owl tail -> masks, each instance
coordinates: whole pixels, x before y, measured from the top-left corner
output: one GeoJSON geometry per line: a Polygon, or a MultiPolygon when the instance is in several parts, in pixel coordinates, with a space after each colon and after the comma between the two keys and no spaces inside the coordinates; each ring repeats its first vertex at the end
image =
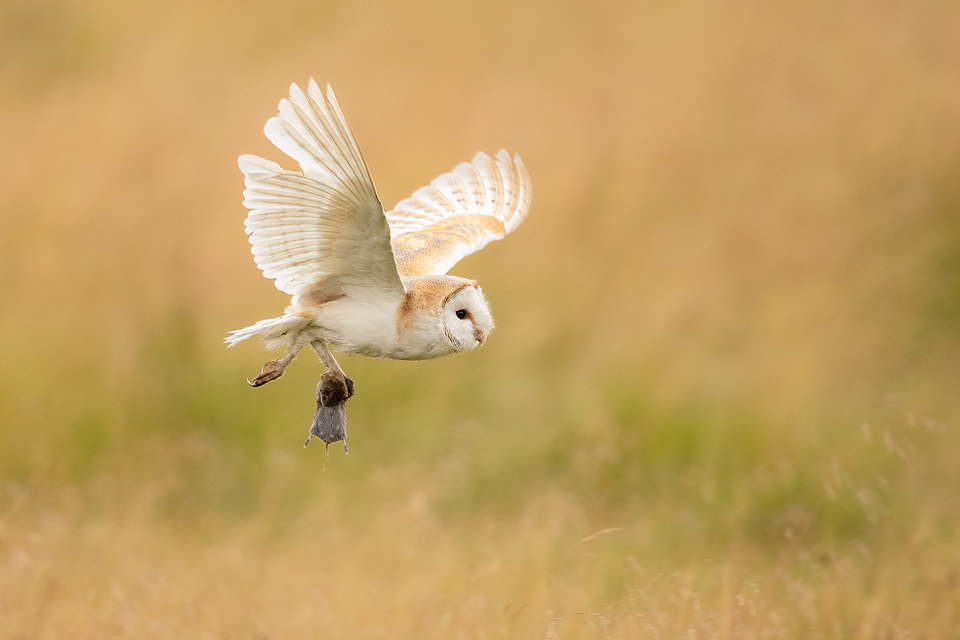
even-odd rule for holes
{"type": "Polygon", "coordinates": [[[291,342],[298,332],[310,324],[310,318],[297,314],[288,314],[280,317],[262,320],[251,326],[231,332],[224,340],[229,347],[253,337],[258,336],[268,349],[276,349],[286,345],[291,342]]]}

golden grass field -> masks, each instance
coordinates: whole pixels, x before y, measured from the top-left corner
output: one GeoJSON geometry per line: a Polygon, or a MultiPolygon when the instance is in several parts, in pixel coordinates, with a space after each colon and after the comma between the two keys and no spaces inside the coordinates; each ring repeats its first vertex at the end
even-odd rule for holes
{"type": "Polygon", "coordinates": [[[960,4],[954,2],[601,2],[367,3],[182,1],[6,0],[0,7],[0,492],[0,639],[191,638],[270,639],[959,638],[960,632],[960,4]],[[350,455],[334,445],[325,471],[322,445],[300,448],[312,418],[320,363],[302,355],[281,380],[257,390],[244,383],[271,356],[256,343],[223,349],[225,333],[279,313],[287,299],[257,272],[244,237],[239,153],[282,159],[260,133],[290,84],[312,78],[333,84],[388,207],[479,150],[520,152],[534,179],[533,211],[518,232],[460,263],[452,272],[480,280],[500,326],[483,350],[422,364],[342,359],[359,392],[348,406],[350,455]]]}

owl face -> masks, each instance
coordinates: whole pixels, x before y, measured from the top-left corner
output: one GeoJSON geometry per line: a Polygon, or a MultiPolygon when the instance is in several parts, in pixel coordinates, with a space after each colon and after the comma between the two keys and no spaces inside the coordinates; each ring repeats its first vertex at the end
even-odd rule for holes
{"type": "Polygon", "coordinates": [[[484,344],[494,325],[488,305],[479,287],[470,285],[460,289],[447,300],[441,311],[441,319],[444,337],[454,351],[467,351],[484,344]]]}

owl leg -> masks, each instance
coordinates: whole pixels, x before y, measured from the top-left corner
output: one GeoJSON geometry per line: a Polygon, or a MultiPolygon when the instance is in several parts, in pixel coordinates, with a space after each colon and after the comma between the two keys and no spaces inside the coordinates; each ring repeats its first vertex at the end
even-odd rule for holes
{"type": "Polygon", "coordinates": [[[318,355],[321,361],[328,371],[336,372],[340,375],[345,377],[344,373],[335,359],[326,342],[320,339],[311,341],[311,345],[318,355]]]}
{"type": "Polygon", "coordinates": [[[306,345],[311,339],[303,332],[296,335],[285,352],[280,358],[266,362],[263,366],[260,374],[255,377],[251,382],[248,378],[248,384],[254,387],[261,386],[281,376],[286,368],[306,345]]]}
{"type": "Polygon", "coordinates": [[[318,405],[332,407],[346,402],[354,393],[354,385],[352,380],[348,378],[338,364],[326,343],[321,340],[314,340],[311,344],[327,370],[322,376],[317,390],[318,394],[318,405]]]}

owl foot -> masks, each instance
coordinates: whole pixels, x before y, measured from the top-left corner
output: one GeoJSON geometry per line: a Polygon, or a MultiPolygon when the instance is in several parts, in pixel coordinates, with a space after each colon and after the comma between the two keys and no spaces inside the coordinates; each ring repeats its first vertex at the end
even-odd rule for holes
{"type": "Polygon", "coordinates": [[[286,368],[276,360],[265,362],[262,368],[260,374],[255,377],[252,381],[248,379],[247,381],[250,386],[255,387],[261,386],[281,376],[286,368]]]}

